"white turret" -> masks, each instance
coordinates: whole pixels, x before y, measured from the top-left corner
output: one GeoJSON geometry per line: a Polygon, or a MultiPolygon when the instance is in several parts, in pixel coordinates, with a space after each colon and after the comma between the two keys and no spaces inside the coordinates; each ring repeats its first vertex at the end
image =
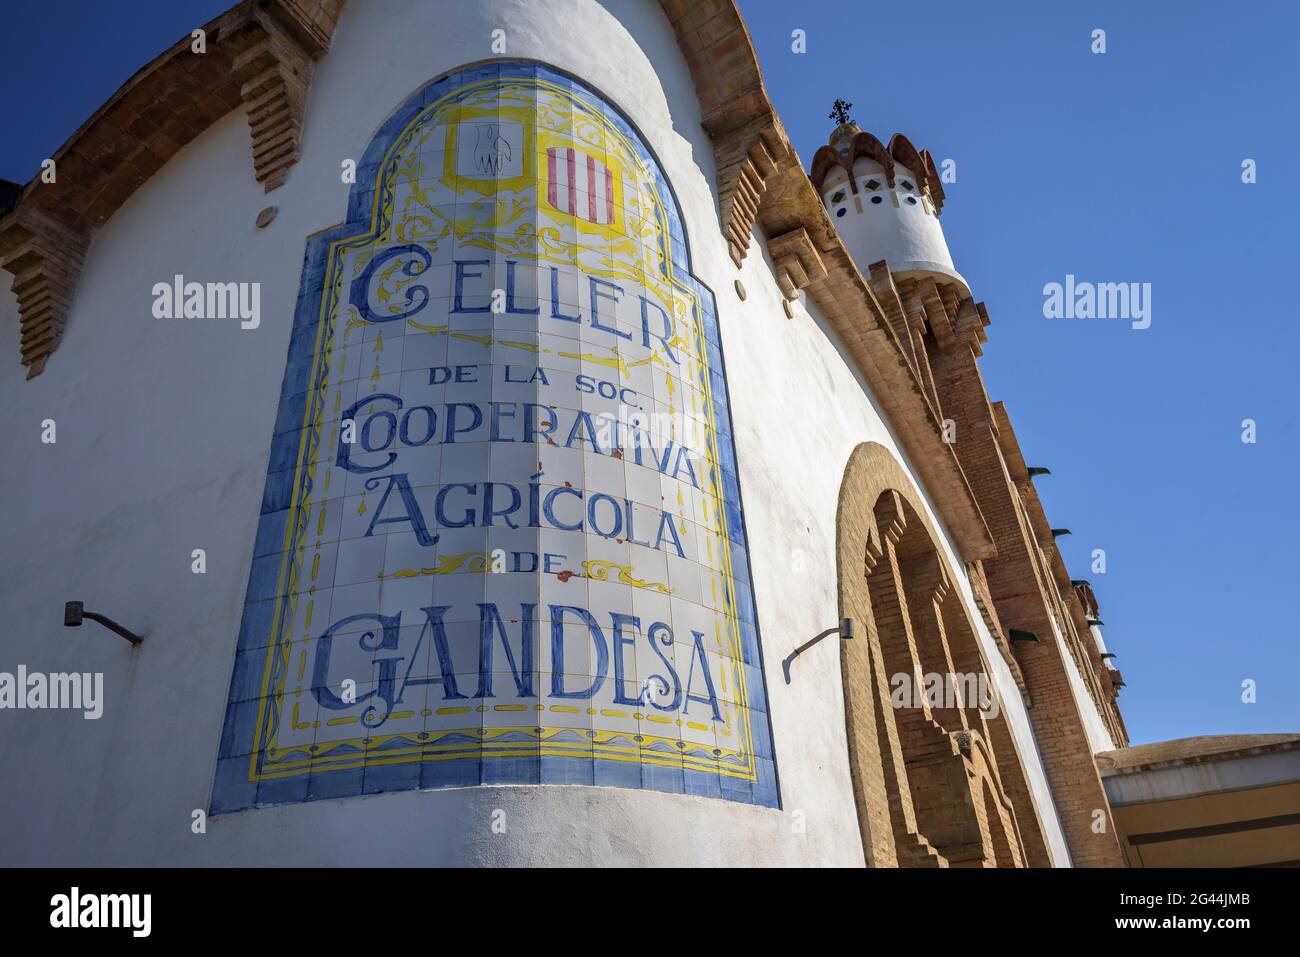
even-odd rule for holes
{"type": "Polygon", "coordinates": [[[815,154],[810,175],[846,248],[864,275],[871,264],[884,259],[895,277],[931,276],[941,283],[954,282],[969,292],[965,279],[955,270],[939,221],[945,195],[929,151],[919,152],[903,134],[894,134],[887,149],[876,137],[849,121],[841,124],[830,137],[830,142],[815,154]]]}

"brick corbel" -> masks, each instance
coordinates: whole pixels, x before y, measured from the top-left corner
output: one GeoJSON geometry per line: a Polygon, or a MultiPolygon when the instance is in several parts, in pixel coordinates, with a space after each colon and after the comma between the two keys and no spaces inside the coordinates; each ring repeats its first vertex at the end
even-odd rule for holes
{"type": "Polygon", "coordinates": [[[987,333],[984,331],[989,322],[986,312],[970,298],[962,298],[956,311],[955,334],[958,342],[967,345],[976,357],[982,356],[982,344],[987,341],[987,333]]]}
{"type": "MultiPolygon", "coordinates": [[[[716,136],[714,142],[716,160],[718,164],[718,188],[720,219],[733,263],[738,267],[743,263],[768,180],[777,171],[781,140],[769,115],[716,136]]],[[[706,121],[706,130],[720,122],[715,116],[712,124],[706,121]]]]}
{"type": "Polygon", "coordinates": [[[287,18],[291,21],[297,8],[294,4],[281,4],[276,7],[243,6],[223,25],[222,34],[244,48],[233,57],[232,69],[240,84],[239,93],[246,110],[252,141],[252,155],[256,177],[267,193],[283,185],[299,156],[306,104],[314,67],[314,57],[324,50],[314,53],[301,37],[312,35],[290,31],[280,20],[287,18]]]}
{"type": "Polygon", "coordinates": [[[880,260],[868,266],[870,281],[877,300],[887,320],[905,351],[906,357],[915,374],[919,374],[914,351],[911,347],[911,339],[908,320],[901,295],[885,260],[880,260]]]}
{"type": "Polygon", "coordinates": [[[48,358],[58,348],[89,240],[86,234],[63,225],[39,210],[21,206],[0,221],[0,267],[14,275],[12,289],[18,301],[20,319],[21,363],[28,368],[26,379],[32,379],[42,371],[48,358]]]}
{"type": "Polygon", "coordinates": [[[917,283],[917,291],[923,304],[927,323],[934,334],[937,343],[940,349],[950,349],[956,342],[956,333],[954,324],[944,304],[941,292],[933,277],[926,276],[917,283]]]}
{"type": "Polygon", "coordinates": [[[877,526],[883,539],[881,547],[883,552],[886,548],[884,541],[896,545],[901,541],[906,528],[907,520],[901,497],[895,489],[887,489],[880,497],[875,508],[877,526]]]}
{"type": "Polygon", "coordinates": [[[947,575],[945,564],[939,560],[936,553],[933,559],[937,568],[937,573],[931,597],[935,605],[941,607],[952,592],[952,584],[947,575]]]}
{"type": "Polygon", "coordinates": [[[863,565],[863,578],[869,578],[884,553],[878,539],[879,533],[868,527],[864,548],[863,565]]]}
{"type": "Polygon", "coordinates": [[[798,292],[813,282],[823,279],[827,273],[826,267],[814,244],[805,229],[799,228],[768,240],[768,248],[774,263],[777,280],[786,298],[792,300],[797,298],[798,292]]]}

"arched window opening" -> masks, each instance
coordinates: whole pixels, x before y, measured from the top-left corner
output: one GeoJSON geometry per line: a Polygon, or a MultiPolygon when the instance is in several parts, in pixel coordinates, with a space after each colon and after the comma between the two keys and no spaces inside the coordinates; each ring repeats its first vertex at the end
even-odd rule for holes
{"type": "Polygon", "coordinates": [[[999,761],[1012,764],[1015,776],[1021,774],[1018,756],[960,589],[964,583],[954,578],[928,519],[914,504],[921,499],[898,464],[883,447],[870,443],[855,449],[842,486],[839,518],[840,592],[842,612],[861,621],[863,641],[846,642],[843,664],[851,766],[867,862],[877,866],[1024,866],[1025,854],[1016,820],[1017,809],[1002,784],[999,761]]]}

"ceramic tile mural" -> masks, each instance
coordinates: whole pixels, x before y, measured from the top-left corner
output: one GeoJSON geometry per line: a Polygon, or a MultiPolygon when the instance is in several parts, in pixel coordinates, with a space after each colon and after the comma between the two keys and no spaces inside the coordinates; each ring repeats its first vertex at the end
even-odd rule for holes
{"type": "Polygon", "coordinates": [[[213,812],[401,789],[492,784],[586,784],[643,788],[776,806],[777,790],[720,345],[712,294],[692,277],[676,202],[656,163],[627,123],[592,91],[553,70],[522,63],[473,68],[432,83],[404,105],[376,136],[357,172],[346,225],[309,239],[218,763],[213,812]]]}

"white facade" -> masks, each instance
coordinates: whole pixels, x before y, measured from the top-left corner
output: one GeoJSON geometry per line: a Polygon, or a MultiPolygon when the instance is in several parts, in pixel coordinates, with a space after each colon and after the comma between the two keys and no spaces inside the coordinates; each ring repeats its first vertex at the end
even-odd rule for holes
{"type": "MultiPolygon", "coordinates": [[[[267,197],[251,173],[246,118],[238,110],[213,125],[138,190],[97,234],[88,253],[63,342],[42,376],[26,382],[11,347],[0,390],[19,447],[0,464],[0,607],[8,624],[0,671],[104,672],[105,715],[93,722],[72,711],[6,711],[0,721],[0,862],[9,865],[412,864],[860,865],[864,862],[849,770],[838,646],[827,640],[797,660],[788,686],[779,664],[793,648],[836,621],[836,508],[845,463],[857,444],[874,440],[892,450],[915,479],[874,397],[827,322],[810,306],[787,321],[760,235],[738,274],[749,294],[743,304],[732,290],[737,275],[718,225],[713,150],[685,62],[659,4],[634,0],[493,0],[476,3],[350,0],[312,84],[301,158],[286,185],[267,197]],[[339,165],[359,156],[391,111],[432,78],[491,57],[492,31],[502,26],[511,59],[535,60],[578,77],[626,115],[656,155],[680,204],[694,273],[716,295],[750,549],[780,794],[780,808],[613,787],[538,785],[406,791],[284,805],[213,816],[204,835],[191,832],[193,811],[208,808],[307,236],[343,221],[349,195],[339,165]],[[177,274],[203,281],[260,281],[262,325],[243,331],[236,322],[157,320],[151,314],[151,288],[177,274]],[[139,650],[92,626],[65,631],[59,618],[71,598],[147,634],[139,650]],[[253,220],[268,203],[279,207],[273,224],[258,231],[253,220]],[[190,571],[195,548],[206,550],[207,574],[190,571]],[[45,420],[57,423],[57,444],[39,441],[45,420]]],[[[889,202],[877,227],[845,242],[861,266],[884,257],[896,273],[927,269],[957,278],[934,215],[889,202]]],[[[1020,695],[961,577],[960,594],[996,679],[1055,864],[1070,862],[1020,695]]],[[[0,325],[16,338],[17,301],[0,292],[0,325]]],[[[946,533],[941,544],[951,568],[963,567],[946,533]]]]}

